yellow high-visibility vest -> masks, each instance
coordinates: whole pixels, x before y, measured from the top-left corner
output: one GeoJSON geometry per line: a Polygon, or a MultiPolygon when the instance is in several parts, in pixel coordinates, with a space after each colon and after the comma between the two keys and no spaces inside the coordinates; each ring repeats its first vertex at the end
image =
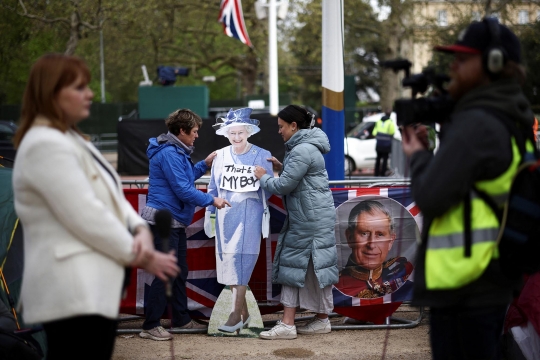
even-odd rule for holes
{"type": "MultiPolygon", "coordinates": [[[[468,284],[479,278],[492,260],[499,257],[497,240],[500,224],[496,215],[485,201],[480,198],[471,189],[471,232],[472,240],[470,257],[465,257],[464,222],[464,205],[463,201],[454,206],[441,216],[434,219],[430,227],[425,260],[425,269],[426,289],[431,290],[446,290],[459,288],[468,284]]],[[[512,162],[506,171],[495,179],[480,181],[475,183],[476,188],[486,193],[501,207],[507,201],[511,185],[521,159],[521,154],[514,138],[512,136],[512,162]]],[[[533,152],[533,146],[530,141],[526,141],[526,152],[533,152]]]]}
{"type": "Polygon", "coordinates": [[[376,136],[378,132],[390,135],[394,135],[395,131],[395,127],[393,122],[391,119],[383,120],[382,119],[378,121],[377,122],[372,132],[372,136],[376,136]]]}

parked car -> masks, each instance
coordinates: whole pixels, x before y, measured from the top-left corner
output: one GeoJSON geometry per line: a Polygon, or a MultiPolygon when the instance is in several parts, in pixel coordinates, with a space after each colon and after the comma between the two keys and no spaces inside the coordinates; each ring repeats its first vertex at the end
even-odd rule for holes
{"type": "MultiPolygon", "coordinates": [[[[345,163],[345,175],[349,175],[356,170],[372,169],[375,167],[376,155],[375,146],[376,148],[376,139],[372,134],[375,124],[385,113],[378,113],[364,118],[362,122],[349,131],[344,139],[345,163]]],[[[392,112],[391,118],[394,122],[396,129],[394,136],[394,139],[401,140],[401,133],[398,131],[396,121],[396,114],[392,112]]]]}
{"type": "Polygon", "coordinates": [[[16,151],[13,145],[12,139],[17,129],[17,125],[12,121],[0,120],[0,166],[12,167],[14,159],[15,159],[16,151]]]}

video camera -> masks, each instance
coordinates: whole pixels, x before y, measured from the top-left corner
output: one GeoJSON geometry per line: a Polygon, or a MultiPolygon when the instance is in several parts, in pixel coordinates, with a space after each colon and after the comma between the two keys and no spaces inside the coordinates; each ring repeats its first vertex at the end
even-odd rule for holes
{"type": "Polygon", "coordinates": [[[162,66],[157,66],[157,77],[158,75],[157,82],[162,85],[167,86],[174,85],[176,81],[177,76],[189,76],[189,68],[180,67],[162,66]]]}
{"type": "Polygon", "coordinates": [[[396,113],[398,126],[405,126],[418,123],[421,123],[430,125],[436,122],[441,123],[447,119],[453,108],[453,103],[443,86],[445,82],[449,81],[449,76],[442,74],[436,74],[434,68],[428,68],[424,70],[419,74],[410,75],[411,62],[405,59],[399,59],[395,60],[383,61],[379,63],[382,67],[391,69],[396,73],[401,70],[405,70],[405,77],[402,81],[403,87],[410,87],[412,91],[412,95],[411,99],[396,99],[394,106],[394,110],[396,113]],[[426,93],[430,89],[430,96],[416,98],[417,95],[426,93]]]}

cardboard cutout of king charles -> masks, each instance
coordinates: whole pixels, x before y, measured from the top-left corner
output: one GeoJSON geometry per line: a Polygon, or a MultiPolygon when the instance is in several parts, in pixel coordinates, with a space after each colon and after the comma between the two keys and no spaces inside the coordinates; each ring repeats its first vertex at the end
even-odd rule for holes
{"type": "MultiPolygon", "coordinates": [[[[344,295],[363,300],[382,298],[377,303],[397,302],[411,299],[412,293],[412,280],[414,257],[416,250],[416,235],[418,231],[418,227],[412,215],[400,204],[392,199],[380,196],[361,196],[343,203],[337,210],[338,219],[336,229],[340,275],[339,281],[334,287],[344,295]]],[[[364,300],[365,304],[371,303],[364,300]]]]}

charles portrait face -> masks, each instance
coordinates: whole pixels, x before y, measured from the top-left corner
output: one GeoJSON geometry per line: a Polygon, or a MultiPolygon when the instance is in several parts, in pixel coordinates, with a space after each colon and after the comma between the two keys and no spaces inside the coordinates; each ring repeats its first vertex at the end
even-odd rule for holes
{"type": "Polygon", "coordinates": [[[355,263],[370,271],[380,267],[385,260],[391,248],[396,237],[395,233],[391,229],[391,221],[387,215],[379,210],[376,209],[370,212],[363,212],[358,215],[356,219],[356,225],[353,230],[347,228],[346,233],[347,242],[352,251],[352,257],[355,263]]]}

